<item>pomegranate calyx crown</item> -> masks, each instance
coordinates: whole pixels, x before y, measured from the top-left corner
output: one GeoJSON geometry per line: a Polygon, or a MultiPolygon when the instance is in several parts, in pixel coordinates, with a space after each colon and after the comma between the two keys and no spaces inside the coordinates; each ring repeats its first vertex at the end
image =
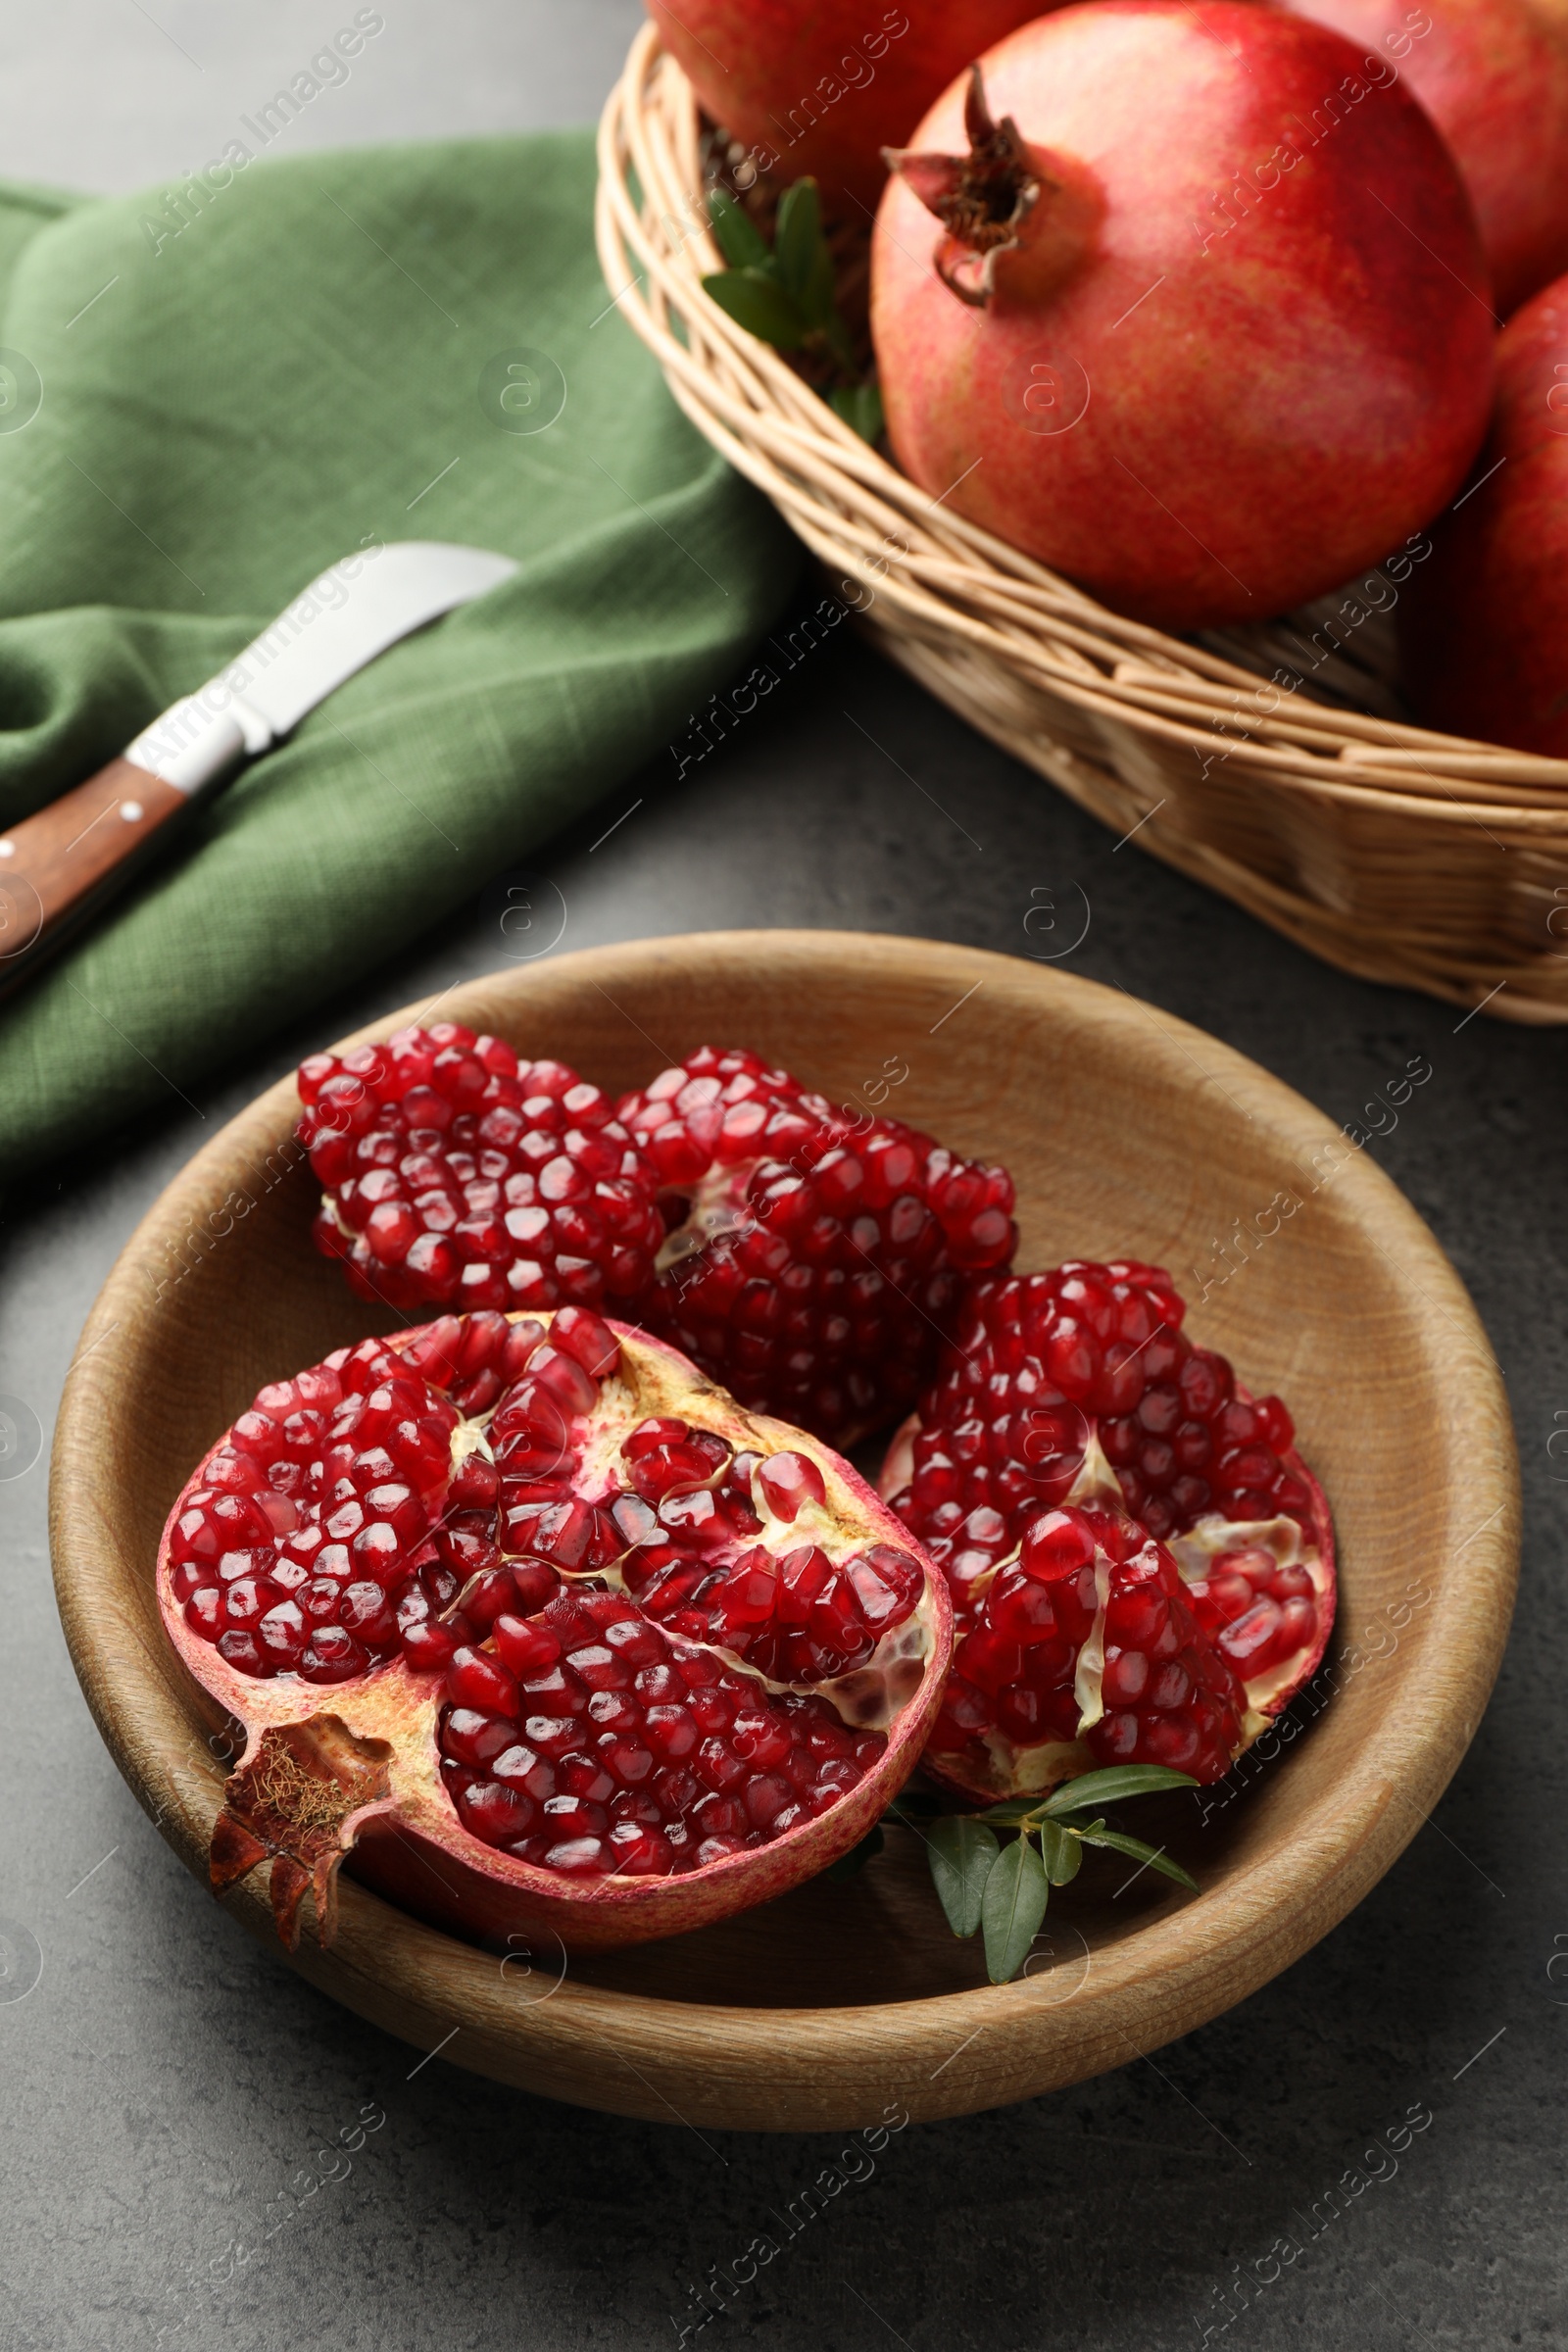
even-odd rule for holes
{"type": "Polygon", "coordinates": [[[1056,185],[1039,167],[1010,115],[998,122],[991,116],[979,64],[973,64],[965,105],[965,127],[971,151],[963,157],[885,148],[882,154],[890,172],[898,173],[949,232],[934,255],[937,272],[949,289],[969,307],[985,308],[994,290],[996,256],[1018,245],[1020,227],[1044,191],[1056,185]]]}
{"type": "Polygon", "coordinates": [[[307,1890],[315,1896],[318,1938],[325,1948],[335,1930],[337,1870],[368,1814],[390,1804],[390,1747],[383,1740],[357,1736],[336,1714],[322,1712],[297,1723],[269,1727],[225,1784],[224,1798],[211,1840],[210,1873],[214,1893],[223,1893],[262,1861],[271,1858],[270,1900],[280,1938],[291,1951],[299,1942],[301,1905],[307,1890]]]}

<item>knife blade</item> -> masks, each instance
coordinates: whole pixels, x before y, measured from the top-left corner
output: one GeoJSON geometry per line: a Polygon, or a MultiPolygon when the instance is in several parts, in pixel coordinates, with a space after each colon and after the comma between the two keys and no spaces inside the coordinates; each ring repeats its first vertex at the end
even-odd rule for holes
{"type": "Polygon", "coordinates": [[[227,667],[164,711],[97,774],[0,835],[0,999],[15,990],[137,871],[187,810],[290,733],[308,712],[400,639],[497,586],[516,570],[514,561],[489,551],[434,541],[385,544],[343,559],[314,579],[227,667]]]}

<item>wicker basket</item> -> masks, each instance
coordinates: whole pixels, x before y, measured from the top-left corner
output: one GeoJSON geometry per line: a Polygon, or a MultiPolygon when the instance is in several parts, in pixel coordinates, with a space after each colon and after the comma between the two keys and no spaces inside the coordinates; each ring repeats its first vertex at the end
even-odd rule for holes
{"type": "Polygon", "coordinates": [[[1268,683],[1290,641],[1267,627],[1193,644],[1120,617],[995,537],[935,503],[845,425],[777,353],[740,329],[702,289],[702,275],[723,264],[703,223],[702,123],[690,84],[646,27],[601,121],[597,241],[610,294],[662,366],[675,398],[706,436],[776,504],[882,650],[947,704],[1105,823],[1343,970],[1523,1022],[1568,1022],[1568,763],[1433,734],[1401,722],[1387,690],[1388,651],[1372,621],[1331,671],[1344,704],[1268,683]]]}

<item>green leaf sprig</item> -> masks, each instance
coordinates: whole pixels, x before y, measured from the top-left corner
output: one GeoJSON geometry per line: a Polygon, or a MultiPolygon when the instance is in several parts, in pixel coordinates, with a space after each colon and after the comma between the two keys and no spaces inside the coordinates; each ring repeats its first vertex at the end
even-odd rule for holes
{"type": "Polygon", "coordinates": [[[1162,1850],[1107,1826],[1100,1808],[1142,1794],[1196,1786],[1190,1776],[1157,1765],[1097,1769],[1062,1784],[1045,1799],[1009,1799],[973,1814],[940,1812],[935,1801],[905,1791],[889,1816],[918,1829],[925,1839],[933,1882],[953,1933],[963,1939],[983,1931],[988,1976],[995,1984],[1008,1983],[1022,1966],[1047,1913],[1051,1887],[1065,1886],[1078,1874],[1085,1846],[1104,1847],[1129,1857],[1195,1892],[1200,1890],[1191,1875],[1162,1850]],[[1004,1845],[997,1831],[1016,1830],[1017,1837],[1004,1845]]]}
{"type": "Polygon", "coordinates": [[[829,406],[863,438],[873,442],[882,429],[882,404],[875,382],[859,380],[854,342],[836,301],[834,256],[822,229],[816,181],[807,176],[793,183],[780,200],[771,249],[745,209],[723,188],[711,192],[709,208],[710,228],[729,268],[704,276],[704,288],[742,328],[782,351],[802,351],[827,360],[853,380],[828,392],[829,406]]]}

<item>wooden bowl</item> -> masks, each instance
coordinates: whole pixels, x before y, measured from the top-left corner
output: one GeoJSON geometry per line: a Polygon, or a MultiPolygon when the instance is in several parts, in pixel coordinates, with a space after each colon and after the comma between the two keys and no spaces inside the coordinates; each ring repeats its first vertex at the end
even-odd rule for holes
{"type": "MultiPolygon", "coordinates": [[[[1190,1330],[1224,1349],[1252,1388],[1282,1391],[1334,1504],[1343,1553],[1333,1696],[1288,1744],[1276,1738],[1219,1788],[1143,1808],[1202,1884],[1201,1895],[1090,1867],[1056,1898],[1027,1977],[1001,1988],[985,1984],[979,1946],[950,1936],[911,1834],[898,1830],[858,1880],[817,1883],[737,1920],[668,1942],[572,1962],[543,1950],[499,1960],[407,1917],[344,1876],[338,1941],[326,1954],[306,1940],[292,1965],[364,2017],[460,2066],[585,2106],[710,2128],[808,2130],[868,2125],[897,2104],[915,2120],[972,2112],[1075,2082],[1190,2031],[1256,1989],[1332,1929],[1395,1860],[1437,1800],[1474,1733],[1500,1660],[1516,1579],[1518,1472],[1500,1377],[1469,1299],[1430,1232],[1377,1166],[1303,1100],[1220,1043],[1128,997],[1042,966],[912,939],[759,931],[667,939],[564,956],[451,991],[439,1011],[574,1064],[611,1090],[642,1082],[704,1041],[749,1043],[840,1101],[867,1097],[964,1152],[1003,1158],[1018,1178],[1023,1266],[1130,1253],[1169,1265],[1191,1301],[1190,1330]]],[[[52,1496],[55,1572],[64,1626],[89,1704],[129,1785],[200,1882],[225,1769],[181,1685],[155,1611],[152,1572],[161,1523],[191,1465],[258,1389],[363,1333],[369,1317],[307,1241],[315,1190],[291,1135],[296,1096],[280,1081],[211,1142],[169,1188],[126,1246],[90,1317],[58,1419],[52,1496]]],[[[263,1877],[225,1899],[255,1936],[273,1937],[263,1877]]]]}

